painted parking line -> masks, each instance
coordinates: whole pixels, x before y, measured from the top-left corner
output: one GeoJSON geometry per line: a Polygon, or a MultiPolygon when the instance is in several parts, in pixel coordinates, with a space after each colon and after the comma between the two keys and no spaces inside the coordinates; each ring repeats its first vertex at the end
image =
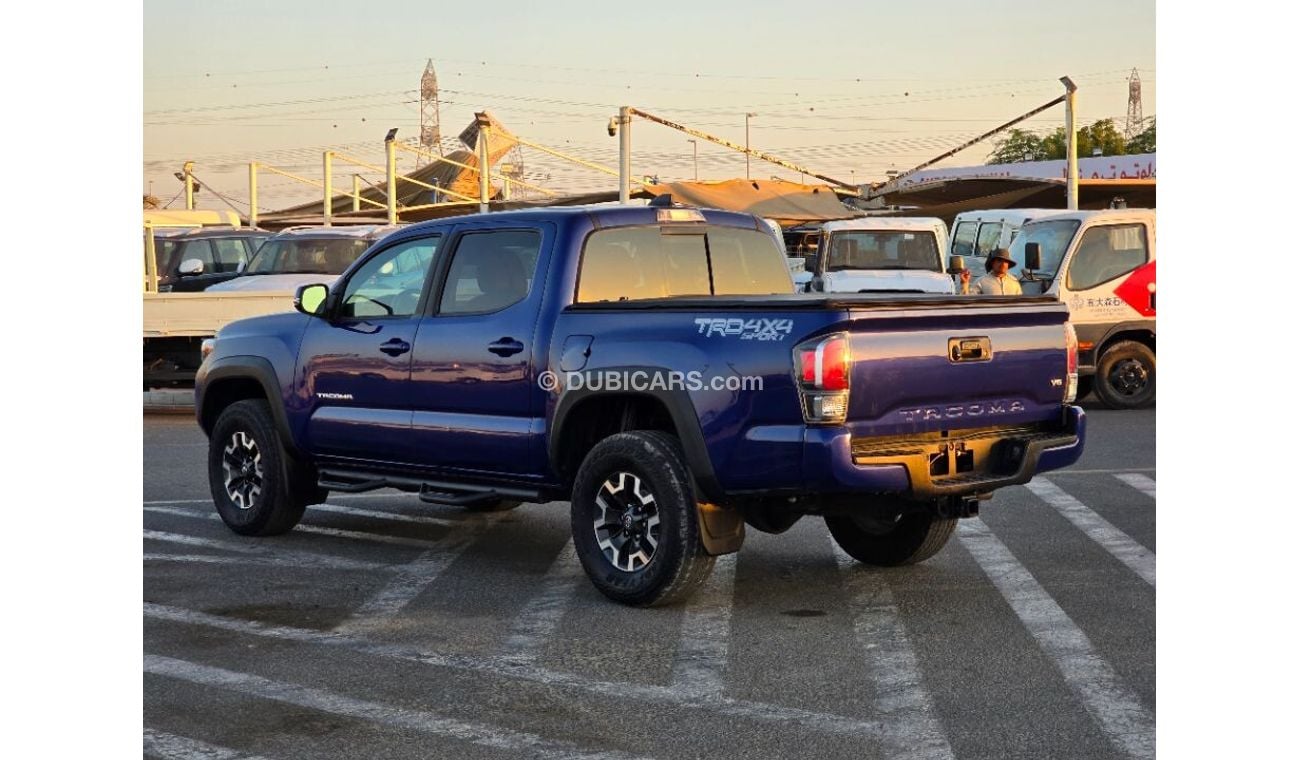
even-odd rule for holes
{"type": "Polygon", "coordinates": [[[737,554],[733,553],[718,557],[711,575],[689,600],[685,606],[677,652],[673,662],[671,683],[674,690],[703,697],[719,697],[724,691],[734,594],[737,554]]]}
{"type": "Polygon", "coordinates": [[[397,572],[386,585],[365,601],[352,615],[337,626],[336,631],[348,634],[372,633],[392,627],[394,619],[417,597],[436,582],[439,576],[467,549],[500,518],[501,514],[483,515],[479,520],[460,526],[410,562],[396,567],[397,572]]]}
{"type": "Polygon", "coordinates": [[[351,507],[327,503],[308,507],[307,515],[316,512],[329,513],[414,524],[442,527],[455,527],[470,524],[474,518],[456,519],[451,519],[420,515],[410,515],[392,512],[351,507]]]}
{"type": "MultiPolygon", "coordinates": [[[[385,492],[383,493],[337,494],[330,494],[330,499],[375,499],[408,497],[414,500],[416,495],[405,492],[385,492]]],[[[185,504],[212,504],[213,500],[210,497],[206,498],[168,499],[142,501],[144,506],[185,504]]]]}
{"type": "Polygon", "coordinates": [[[252,754],[152,729],[145,727],[143,737],[143,752],[167,760],[268,760],[262,756],[252,754]]]}
{"type": "Polygon", "coordinates": [[[256,698],[270,700],[350,718],[364,720],[391,727],[417,731],[510,752],[525,752],[532,756],[546,758],[580,758],[620,760],[636,756],[617,751],[585,750],[571,743],[547,739],[538,735],[483,723],[458,720],[422,710],[392,706],[323,690],[168,657],[146,654],[144,658],[144,671],[148,673],[239,693],[256,698]]]}
{"type": "Polygon", "coordinates": [[[187,546],[192,546],[280,560],[286,563],[306,567],[352,570],[392,570],[399,566],[303,552],[288,548],[280,544],[258,543],[246,543],[198,537],[169,532],[145,529],[143,533],[144,539],[187,546]]]}
{"type": "Polygon", "coordinates": [[[1156,586],[1156,555],[1132,539],[1098,514],[1048,480],[1038,477],[1025,484],[1026,488],[1059,512],[1090,538],[1152,586],[1156,586]]]}
{"type": "Polygon", "coordinates": [[[605,681],[498,657],[479,657],[421,650],[401,645],[381,643],[337,633],[269,624],[149,603],[144,603],[145,618],[206,627],[265,638],[340,648],[367,655],[499,677],[508,680],[534,683],[550,688],[566,689],[613,699],[620,699],[707,712],[726,717],[757,721],[785,727],[798,726],[812,731],[860,738],[878,738],[883,741],[890,733],[879,720],[853,718],[808,710],[724,697],[707,698],[676,691],[668,687],[650,684],[605,681]]]}
{"type": "Polygon", "coordinates": [[[1114,477],[1151,497],[1152,499],[1156,499],[1156,481],[1149,477],[1135,473],[1115,473],[1114,477]]]}
{"type": "Polygon", "coordinates": [[[979,518],[959,522],[959,540],[1004,598],[1046,655],[1053,661],[1068,685],[1077,695],[1102,732],[1114,746],[1133,759],[1155,757],[1155,721],[1153,715],[1121,680],[1110,665],[1096,652],[1087,636],[979,518]]]}
{"type": "Polygon", "coordinates": [[[890,588],[877,572],[868,569],[841,549],[831,538],[831,543],[851,605],[855,636],[877,698],[875,706],[897,733],[900,743],[911,748],[908,757],[942,760],[953,758],[953,752],[923,681],[916,654],[908,639],[890,588]]]}
{"type": "MultiPolygon", "coordinates": [[[[436,542],[429,540],[324,527],[300,523],[293,529],[293,533],[306,533],[346,539],[382,543],[424,549],[434,548],[436,542]]],[[[145,507],[145,512],[175,516],[190,519],[213,520],[221,523],[221,517],[215,512],[201,512],[186,508],[185,507],[145,507]]]]}
{"type": "Polygon", "coordinates": [[[502,645],[501,653],[503,657],[521,662],[532,663],[538,659],[546,643],[554,633],[575,598],[578,586],[585,577],[575,551],[572,539],[569,539],[553,561],[526,604],[514,620],[511,632],[502,645]]]}

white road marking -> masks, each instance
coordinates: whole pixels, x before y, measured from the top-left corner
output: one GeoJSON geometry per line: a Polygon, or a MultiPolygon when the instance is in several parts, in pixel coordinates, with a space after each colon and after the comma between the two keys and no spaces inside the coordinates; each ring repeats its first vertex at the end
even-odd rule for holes
{"type": "Polygon", "coordinates": [[[1153,715],[1121,680],[1111,667],[1095,650],[1087,637],[997,537],[978,518],[959,522],[959,540],[1000,592],[1043,651],[1051,658],[1069,686],[1078,696],[1101,730],[1114,745],[1130,757],[1149,758],[1155,755],[1155,720],[1153,715]]]}
{"type": "Polygon", "coordinates": [[[851,600],[855,635],[877,695],[876,707],[887,719],[885,723],[896,730],[899,743],[909,748],[906,757],[944,759],[954,758],[954,754],[925,688],[916,655],[908,639],[890,589],[876,571],[869,570],[843,551],[831,538],[831,543],[842,578],[851,600]]]}
{"type": "Polygon", "coordinates": [[[502,646],[503,657],[522,662],[531,663],[537,660],[546,642],[556,629],[575,597],[577,586],[584,576],[571,539],[569,539],[549,567],[545,575],[537,585],[529,601],[515,619],[511,633],[502,646]]]}
{"type": "MultiPolygon", "coordinates": [[[[323,535],[333,537],[382,543],[425,549],[433,547],[436,542],[428,540],[331,528],[300,523],[293,529],[293,533],[305,533],[323,535]]],[[[189,519],[222,520],[216,512],[200,512],[184,508],[168,507],[146,507],[144,511],[159,514],[165,514],[189,519]]]]}
{"type": "Polygon", "coordinates": [[[210,555],[153,553],[146,553],[142,555],[143,562],[164,562],[194,564],[228,565],[244,567],[254,566],[277,567],[275,568],[292,567],[317,571],[321,566],[317,563],[299,563],[287,557],[210,555]]]}
{"type": "Polygon", "coordinates": [[[614,699],[625,699],[677,708],[702,710],[724,716],[766,722],[781,726],[799,726],[814,731],[858,738],[873,737],[883,739],[890,734],[881,721],[846,717],[796,708],[722,697],[707,698],[676,691],[669,687],[647,684],[611,682],[548,669],[508,658],[487,658],[419,650],[405,646],[380,643],[336,633],[268,624],[149,603],[144,603],[144,617],[191,625],[200,625],[252,636],[346,649],[372,656],[489,675],[509,680],[534,683],[552,688],[567,689],[614,699]]]}
{"type": "Polygon", "coordinates": [[[455,527],[469,524],[470,520],[465,519],[459,520],[420,515],[409,515],[391,512],[356,508],[325,503],[308,507],[308,514],[315,512],[323,512],[424,525],[429,525],[441,527],[455,527]]]}
{"type": "Polygon", "coordinates": [[[1068,475],[1088,475],[1126,473],[1156,472],[1156,467],[1149,467],[1145,468],[1129,468],[1107,469],[1070,469],[1054,470],[1050,471],[1051,476],[1068,475]]]}
{"type": "Polygon", "coordinates": [[[423,552],[411,562],[396,567],[396,574],[385,586],[369,598],[349,617],[335,628],[339,632],[353,634],[376,632],[391,626],[395,617],[409,604],[435,582],[440,575],[480,536],[500,518],[501,514],[490,514],[472,522],[466,522],[437,542],[434,547],[423,552]]]}
{"type": "Polygon", "coordinates": [[[1156,481],[1149,477],[1135,473],[1115,473],[1114,477],[1151,497],[1152,499],[1156,499],[1156,481]]]}
{"type": "Polygon", "coordinates": [[[1034,494],[1053,507],[1083,532],[1152,586],[1156,586],[1156,555],[1115,527],[1105,519],[1051,482],[1040,477],[1024,485],[1034,494]]]}
{"type": "MultiPolygon", "coordinates": [[[[342,498],[347,499],[372,499],[408,497],[415,500],[416,495],[406,492],[383,492],[379,493],[361,493],[357,494],[343,493],[331,493],[329,498],[334,499],[342,498]]],[[[211,505],[213,501],[209,498],[183,499],[170,499],[143,501],[142,505],[205,504],[211,505]]]]}
{"type": "Polygon", "coordinates": [[[281,559],[287,563],[305,567],[356,570],[392,570],[401,566],[349,559],[294,550],[278,544],[258,543],[244,543],[191,536],[169,532],[145,529],[142,534],[144,539],[251,555],[269,559],[281,559]]]}
{"type": "Polygon", "coordinates": [[[634,757],[624,752],[584,750],[572,743],[552,740],[537,735],[483,723],[462,721],[422,710],[385,705],[315,688],[273,680],[259,676],[147,653],[144,657],[144,672],[319,711],[403,729],[414,730],[510,752],[525,752],[532,756],[546,758],[627,758],[634,757]]]}
{"type": "Polygon", "coordinates": [[[143,752],[169,760],[267,760],[264,757],[156,730],[145,727],[143,738],[143,752]]]}
{"type": "Polygon", "coordinates": [[[720,697],[724,691],[734,594],[737,553],[718,557],[711,575],[705,583],[687,602],[681,625],[678,649],[673,663],[671,683],[673,690],[702,697],[720,697]]]}

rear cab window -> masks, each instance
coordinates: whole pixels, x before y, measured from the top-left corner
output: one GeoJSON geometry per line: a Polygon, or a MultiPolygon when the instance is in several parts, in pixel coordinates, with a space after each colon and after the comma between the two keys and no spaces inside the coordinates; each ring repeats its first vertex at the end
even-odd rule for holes
{"type": "Polygon", "coordinates": [[[941,270],[938,244],[934,233],[926,231],[882,230],[844,230],[833,232],[829,237],[829,254],[827,260],[827,271],[878,270],[921,270],[937,272],[941,270]]]}
{"type": "Polygon", "coordinates": [[[650,226],[603,229],[590,234],[584,246],[578,280],[576,303],[627,301],[679,296],[736,295],[764,295],[790,293],[793,287],[785,257],[771,234],[758,230],[711,225],[668,227],[650,226]]]}

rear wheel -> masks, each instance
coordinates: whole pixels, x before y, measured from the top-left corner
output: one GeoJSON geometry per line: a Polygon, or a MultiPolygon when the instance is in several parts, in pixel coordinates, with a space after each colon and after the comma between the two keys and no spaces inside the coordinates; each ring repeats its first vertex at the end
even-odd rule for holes
{"type": "Polygon", "coordinates": [[[917,563],[929,558],[940,551],[950,538],[956,526],[957,518],[948,518],[925,512],[911,512],[887,519],[860,515],[845,515],[827,516],[825,520],[832,537],[843,550],[855,559],[865,564],[881,566],[897,566],[917,563]]]}
{"type": "Polygon", "coordinates": [[[647,606],[666,604],[687,598],[704,582],[714,566],[714,558],[706,553],[700,538],[693,481],[676,438],[659,431],[632,431],[613,435],[599,442],[585,458],[576,477],[571,503],[571,522],[576,552],[589,579],[605,596],[628,605],[647,606]]]}
{"type": "Polygon", "coordinates": [[[275,428],[268,403],[263,400],[243,400],[230,405],[219,416],[210,436],[208,461],[210,490],[219,515],[232,531],[245,535],[274,535],[290,531],[299,521],[307,505],[324,502],[328,492],[316,487],[309,469],[292,460],[284,450],[275,428]]]}
{"type": "Polygon", "coordinates": [[[1144,407],[1154,403],[1156,394],[1156,364],[1154,352],[1144,344],[1134,341],[1120,341],[1106,349],[1098,363],[1094,387],[1095,395],[1102,404],[1112,409],[1132,409],[1144,407]]]}

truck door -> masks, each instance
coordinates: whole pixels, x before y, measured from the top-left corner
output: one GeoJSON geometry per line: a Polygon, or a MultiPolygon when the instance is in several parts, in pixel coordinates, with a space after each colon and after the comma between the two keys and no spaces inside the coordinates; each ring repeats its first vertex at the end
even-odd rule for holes
{"type": "Polygon", "coordinates": [[[489,228],[486,221],[479,230],[472,222],[460,227],[442,276],[432,314],[421,322],[416,338],[412,371],[413,442],[418,463],[454,474],[490,473],[527,479],[541,477],[546,470],[540,398],[533,372],[538,323],[548,256],[554,237],[553,224],[521,224],[507,229],[489,228]]]}
{"type": "Polygon", "coordinates": [[[298,354],[304,358],[301,369],[303,386],[312,411],[307,426],[307,445],[314,455],[391,463],[409,461],[412,406],[409,387],[413,345],[442,236],[434,235],[396,243],[373,255],[338,286],[340,290],[329,319],[311,319],[298,354]]]}
{"type": "Polygon", "coordinates": [[[1154,300],[1148,286],[1155,283],[1155,263],[1150,254],[1149,230],[1143,222],[1119,224],[1101,224],[1085,229],[1066,265],[1064,276],[1059,279],[1059,298],[1068,305],[1081,343],[1099,342],[1109,327],[1121,322],[1150,320],[1155,318],[1154,300]]]}

